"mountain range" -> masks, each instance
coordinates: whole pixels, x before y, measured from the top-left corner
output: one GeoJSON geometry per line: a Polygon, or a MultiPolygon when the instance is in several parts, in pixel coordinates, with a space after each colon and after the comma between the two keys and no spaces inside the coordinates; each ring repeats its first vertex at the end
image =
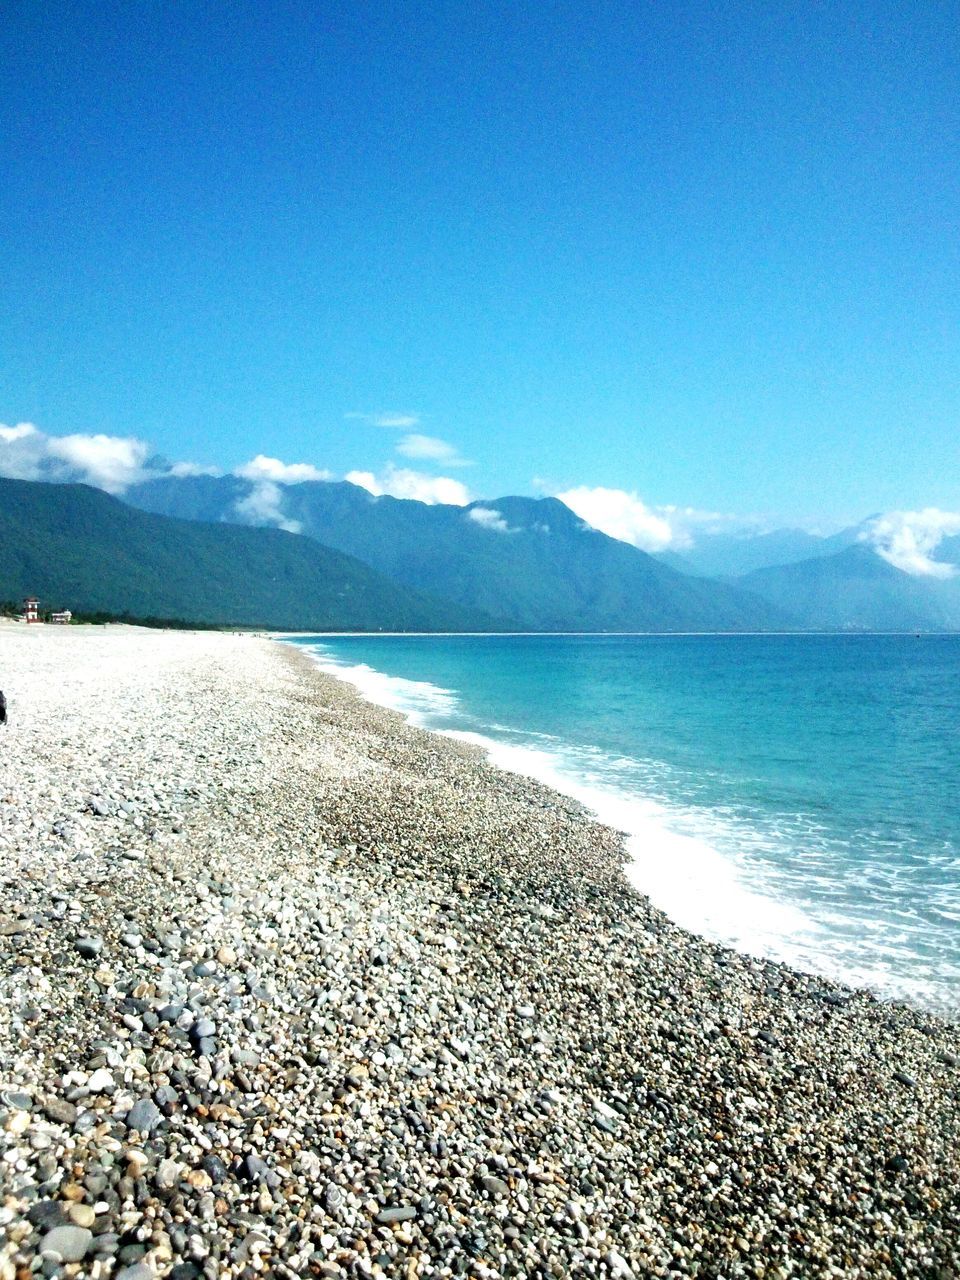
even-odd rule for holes
{"type": "MultiPolygon", "coordinates": [[[[739,536],[714,534],[683,552],[653,556],[590,527],[558,499],[511,497],[456,507],[374,495],[349,482],[319,481],[279,484],[228,476],[168,475],[128,488],[122,501],[84,485],[0,480],[0,598],[33,593],[58,606],[287,630],[536,630],[541,631],[960,630],[960,576],[934,577],[906,573],[876,553],[860,525],[825,539],[798,529],[739,536]]],[[[936,553],[943,563],[960,565],[960,537],[944,539],[936,553]]]]}
{"type": "Polygon", "coordinates": [[[594,530],[557,499],[512,497],[460,507],[373,495],[348,482],[310,481],[265,489],[234,476],[165,477],[128,489],[126,500],[155,513],[212,521],[262,521],[268,502],[282,500],[282,514],[274,508],[271,514],[307,537],[356,557],[394,581],[501,619],[509,628],[542,631],[588,630],[645,631],[780,629],[791,622],[781,608],[735,586],[683,574],[634,547],[594,530]]]}
{"type": "Polygon", "coordinates": [[[28,594],[38,595],[46,606],[80,611],[176,618],[188,621],[289,630],[363,629],[375,628],[413,630],[490,629],[493,621],[472,610],[426,598],[383,577],[354,558],[282,530],[196,522],[154,515],[135,509],[100,490],[79,484],[63,485],[0,479],[0,599],[18,601],[28,594]]]}

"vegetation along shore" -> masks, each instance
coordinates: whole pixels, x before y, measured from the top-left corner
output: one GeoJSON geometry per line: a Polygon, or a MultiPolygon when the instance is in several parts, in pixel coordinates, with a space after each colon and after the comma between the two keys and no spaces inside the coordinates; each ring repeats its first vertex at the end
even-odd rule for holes
{"type": "Polygon", "coordinates": [[[397,714],[373,707],[290,648],[253,636],[111,628],[0,628],[0,677],[9,717],[0,730],[0,1277],[341,1277],[920,1276],[948,1280],[960,1265],[960,1028],[711,944],[680,930],[625,883],[621,839],[566,798],[490,766],[474,748],[409,727],[397,714]]]}

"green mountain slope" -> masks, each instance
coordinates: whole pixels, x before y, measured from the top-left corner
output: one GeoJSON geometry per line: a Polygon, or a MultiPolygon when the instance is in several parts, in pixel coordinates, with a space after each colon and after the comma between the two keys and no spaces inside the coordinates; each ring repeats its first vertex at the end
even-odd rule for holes
{"type": "MultiPolygon", "coordinates": [[[[510,497],[464,507],[436,505],[373,495],[350,483],[306,482],[279,489],[282,518],[297,522],[304,534],[359,558],[392,579],[474,609],[512,618],[530,630],[726,630],[779,629],[793,624],[789,613],[735,587],[681,574],[635,548],[592,529],[558,500],[510,497]]],[[[150,510],[211,520],[249,520],[251,485],[235,477],[170,477],[139,486],[128,492],[127,500],[150,510]]]]}
{"type": "Polygon", "coordinates": [[[865,545],[858,544],[829,557],[821,557],[794,564],[759,570],[740,579],[741,584],[777,605],[792,608],[809,628],[826,629],[906,631],[960,629],[960,578],[941,580],[911,576],[894,567],[865,545]]]}
{"type": "Polygon", "coordinates": [[[49,606],[292,630],[361,629],[433,630],[490,627],[491,622],[471,611],[424,598],[378,574],[352,557],[319,545],[315,541],[277,530],[185,521],[139,511],[96,489],[81,485],[59,485],[0,479],[0,599],[18,599],[33,592],[49,606]]]}

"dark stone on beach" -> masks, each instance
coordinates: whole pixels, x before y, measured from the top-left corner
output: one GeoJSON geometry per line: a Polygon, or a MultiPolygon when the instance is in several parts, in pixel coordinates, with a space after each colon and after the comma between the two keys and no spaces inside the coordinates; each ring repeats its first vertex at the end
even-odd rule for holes
{"type": "Polygon", "coordinates": [[[780,1047],[780,1040],[770,1031],[764,1029],[757,1032],[757,1039],[771,1047],[780,1047]]]}
{"type": "Polygon", "coordinates": [[[190,1262],[182,1262],[173,1267],[169,1273],[168,1280],[198,1280],[202,1275],[201,1270],[194,1264],[190,1262]]]}
{"type": "Polygon", "coordinates": [[[75,948],[80,955],[84,958],[91,959],[96,957],[103,951],[103,942],[102,938],[94,936],[88,936],[76,939],[75,944],[75,948]]]}
{"type": "Polygon", "coordinates": [[[885,1168],[888,1172],[897,1173],[909,1172],[910,1167],[908,1160],[901,1154],[896,1154],[886,1161],[885,1168]]]}
{"type": "Polygon", "coordinates": [[[141,1099],[130,1109],[125,1118],[125,1122],[128,1128],[149,1134],[162,1122],[162,1115],[155,1103],[148,1099],[141,1099]]]}
{"type": "Polygon", "coordinates": [[[54,1097],[50,1097],[44,1103],[44,1111],[49,1119],[59,1123],[72,1124],[76,1121],[78,1113],[77,1107],[65,1099],[54,1097]]]}
{"type": "Polygon", "coordinates": [[[477,1258],[481,1257],[485,1252],[487,1248],[488,1242],[486,1237],[480,1234],[471,1234],[466,1236],[463,1242],[465,1250],[470,1257],[477,1258]]]}
{"type": "Polygon", "coordinates": [[[280,1184],[280,1176],[275,1172],[255,1153],[248,1153],[241,1162],[239,1170],[240,1177],[247,1181],[264,1181],[268,1187],[273,1188],[280,1184]]]}
{"type": "Polygon", "coordinates": [[[217,1041],[211,1037],[206,1037],[196,1041],[195,1045],[198,1055],[209,1058],[211,1058],[217,1053],[217,1041]]]}
{"type": "Polygon", "coordinates": [[[393,1206],[380,1211],[375,1218],[375,1222],[379,1225],[389,1225],[414,1219],[417,1215],[416,1206],[393,1206]]]}
{"type": "Polygon", "coordinates": [[[44,1230],[49,1230],[66,1222],[65,1208],[61,1202],[45,1199],[37,1202],[30,1207],[26,1214],[27,1220],[35,1226],[44,1230]]]}
{"type": "Polygon", "coordinates": [[[917,1080],[912,1076],[905,1072],[899,1070],[894,1073],[894,1079],[905,1086],[911,1088],[916,1087],[917,1080]]]}
{"type": "Polygon", "coordinates": [[[841,1007],[849,1003],[851,996],[834,992],[823,991],[815,994],[817,994],[824,1004],[833,1007],[841,1007]]]}
{"type": "Polygon", "coordinates": [[[210,1177],[214,1185],[219,1185],[226,1181],[227,1177],[227,1170],[223,1161],[215,1155],[208,1155],[203,1159],[201,1167],[210,1177]]]}
{"type": "Polygon", "coordinates": [[[138,1264],[145,1255],[147,1251],[146,1244],[135,1241],[124,1245],[119,1249],[118,1256],[119,1261],[125,1264],[129,1267],[138,1264]]]}
{"type": "Polygon", "coordinates": [[[952,1068],[956,1068],[960,1063],[960,1059],[955,1054],[945,1051],[940,1054],[940,1061],[945,1065],[952,1068]]]}

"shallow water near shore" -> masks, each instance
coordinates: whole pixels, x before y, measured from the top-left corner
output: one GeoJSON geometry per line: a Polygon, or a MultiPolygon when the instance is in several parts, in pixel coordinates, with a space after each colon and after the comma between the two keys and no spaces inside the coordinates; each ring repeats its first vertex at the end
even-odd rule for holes
{"type": "Polygon", "coordinates": [[[960,637],[887,636],[339,636],[295,638],[323,668],[351,681],[368,700],[400,710],[417,725],[475,742],[498,764],[573,796],[627,836],[632,882],[679,924],[720,942],[957,1017],[960,1007],[960,637]]]}

